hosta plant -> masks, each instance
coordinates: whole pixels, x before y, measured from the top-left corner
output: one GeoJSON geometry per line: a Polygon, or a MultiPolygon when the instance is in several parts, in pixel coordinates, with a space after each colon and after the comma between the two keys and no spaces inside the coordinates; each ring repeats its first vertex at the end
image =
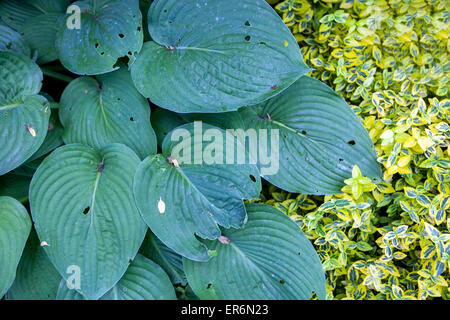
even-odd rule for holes
{"type": "Polygon", "coordinates": [[[264,182],[290,192],[319,195],[339,193],[351,177],[356,165],[367,178],[367,184],[381,181],[381,172],[369,134],[345,101],[328,86],[306,75],[311,69],[304,63],[297,41],[270,5],[262,0],[159,0],[155,1],[83,0],[71,3],[65,0],[5,0],[0,3],[0,157],[0,295],[12,299],[168,299],[185,298],[216,299],[305,299],[326,297],[325,275],[320,259],[309,240],[294,221],[273,207],[257,203],[264,182]],[[64,82],[63,91],[57,102],[41,89],[52,77],[64,82]]]}

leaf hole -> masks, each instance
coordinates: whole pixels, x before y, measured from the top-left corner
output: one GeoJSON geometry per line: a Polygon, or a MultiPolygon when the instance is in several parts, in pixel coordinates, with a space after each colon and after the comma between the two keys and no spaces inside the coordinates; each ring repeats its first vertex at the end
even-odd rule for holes
{"type": "Polygon", "coordinates": [[[142,28],[140,27],[138,27],[137,30],[139,32],[141,32],[142,28]]]}
{"type": "Polygon", "coordinates": [[[99,47],[99,43],[95,43],[95,48],[98,48],[99,47]]]}
{"type": "Polygon", "coordinates": [[[286,282],[282,279],[278,282],[280,282],[280,284],[284,285],[285,283],[286,282]]]}
{"type": "Polygon", "coordinates": [[[212,283],[208,283],[207,287],[206,288],[206,289],[210,289],[212,287],[212,283]]]}
{"type": "Polygon", "coordinates": [[[134,54],[130,51],[128,51],[128,55],[131,56],[134,54]]]}
{"type": "Polygon", "coordinates": [[[304,135],[307,135],[307,131],[303,130],[300,132],[304,135]]]}
{"type": "Polygon", "coordinates": [[[301,256],[301,252],[298,252],[297,255],[300,256],[301,256]]]}
{"type": "Polygon", "coordinates": [[[119,34],[119,36],[118,34],[119,38],[123,39],[125,36],[124,34],[119,34]]]}
{"type": "Polygon", "coordinates": [[[103,56],[105,53],[106,52],[103,52],[99,53],[103,56]]]}
{"type": "Polygon", "coordinates": [[[248,21],[246,21],[245,24],[245,26],[251,26],[250,22],[248,21]]]}
{"type": "Polygon", "coordinates": [[[256,182],[256,178],[252,175],[249,175],[249,179],[250,178],[252,182],[256,182]]]}
{"type": "Polygon", "coordinates": [[[133,122],[134,122],[134,118],[132,117],[130,117],[130,121],[133,122]]]}
{"type": "Polygon", "coordinates": [[[354,145],[357,143],[353,140],[351,140],[347,142],[349,145],[354,145]]]}
{"type": "Polygon", "coordinates": [[[339,158],[339,162],[343,162],[344,160],[345,159],[339,158]]]}
{"type": "Polygon", "coordinates": [[[251,40],[251,36],[249,35],[248,34],[245,38],[244,37],[245,41],[247,41],[247,42],[251,40]]]}
{"type": "Polygon", "coordinates": [[[86,215],[89,213],[90,209],[89,205],[88,207],[87,207],[83,210],[83,214],[86,215]]]}

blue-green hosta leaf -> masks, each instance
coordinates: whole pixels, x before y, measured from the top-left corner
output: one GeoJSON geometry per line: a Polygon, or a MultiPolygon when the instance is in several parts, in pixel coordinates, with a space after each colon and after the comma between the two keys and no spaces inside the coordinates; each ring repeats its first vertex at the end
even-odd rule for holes
{"type": "MultiPolygon", "coordinates": [[[[138,254],[131,263],[127,271],[117,284],[108,292],[99,300],[176,300],[176,294],[168,276],[160,266],[143,256],[138,254]]],[[[58,291],[57,300],[84,300],[83,296],[78,293],[74,290],[70,290],[67,286],[66,282],[62,280],[58,291]]]]}
{"type": "Polygon", "coordinates": [[[1,196],[0,199],[0,281],[0,298],[4,295],[14,281],[16,274],[16,270],[18,265],[24,248],[31,229],[31,221],[27,211],[20,202],[10,197],[1,196]]]}
{"type": "Polygon", "coordinates": [[[8,25],[20,32],[33,51],[38,51],[38,56],[37,63],[42,64],[58,59],[58,54],[55,43],[57,30],[58,30],[59,21],[64,20],[66,9],[70,4],[70,0],[4,0],[0,2],[0,14],[8,25]]]}
{"type": "Polygon", "coordinates": [[[147,228],[141,217],[135,204],[132,192],[132,181],[140,159],[130,148],[120,144],[112,144],[98,151],[80,144],[73,144],[58,148],[42,162],[35,174],[30,186],[30,206],[36,230],[40,240],[49,245],[44,247],[49,258],[61,275],[70,280],[77,268],[80,273],[81,287],[77,290],[89,299],[98,299],[114,286],[127,269],[130,260],[134,258],[145,236],[147,228]]]}
{"type": "Polygon", "coordinates": [[[155,104],[163,108],[182,113],[198,112],[203,113],[233,111],[243,106],[259,103],[280,93],[309,70],[304,63],[296,40],[273,9],[263,0],[229,0],[225,2],[218,0],[158,0],[153,2],[149,12],[149,30],[153,40],[144,44],[143,48],[131,70],[133,79],[138,90],[155,104]]]}
{"type": "Polygon", "coordinates": [[[119,69],[116,65],[117,60],[122,57],[128,57],[131,64],[135,59],[136,54],[141,50],[143,41],[142,20],[142,15],[139,9],[139,0],[82,0],[72,3],[81,9],[81,24],[79,29],[70,29],[66,27],[66,21],[60,26],[56,42],[62,64],[73,73],[84,75],[93,75],[106,73],[119,69]]]}
{"type": "Polygon", "coordinates": [[[170,278],[173,284],[182,284],[184,287],[186,284],[186,278],[184,273],[182,261],[182,257],[174,251],[162,243],[153,233],[149,231],[143,244],[141,248],[141,253],[156,263],[163,268],[170,278]]]}
{"type": "Polygon", "coordinates": [[[44,141],[40,147],[27,162],[27,164],[49,153],[64,143],[62,136],[64,132],[64,129],[61,124],[59,120],[58,113],[58,109],[52,109],[52,113],[51,113],[48,125],[48,129],[47,134],[44,141]]]}
{"type": "Polygon", "coordinates": [[[228,146],[235,149],[233,161],[226,161],[226,136],[224,130],[205,124],[195,123],[175,128],[164,140],[161,154],[147,157],[139,166],[134,182],[134,192],[137,205],[146,223],[157,237],[165,244],[179,254],[194,260],[208,260],[208,253],[206,248],[194,235],[209,239],[217,239],[220,235],[219,226],[240,228],[246,219],[246,211],[242,200],[257,198],[261,189],[261,182],[255,165],[245,164],[237,164],[236,155],[241,154],[244,147],[236,139],[228,146]],[[201,141],[205,136],[205,142],[201,141]]]}
{"type": "Polygon", "coordinates": [[[296,224],[290,218],[271,206],[258,204],[247,204],[248,221],[243,229],[233,230],[223,230],[221,241],[204,241],[209,250],[216,251],[208,262],[197,262],[183,259],[184,266],[188,281],[195,293],[202,299],[221,299],[240,300],[244,299],[273,300],[309,299],[314,291],[320,299],[324,299],[326,295],[325,276],[320,260],[311,243],[296,224]]]}
{"type": "Polygon", "coordinates": [[[38,237],[34,231],[32,231],[28,240],[18,267],[15,280],[8,292],[8,298],[15,300],[55,300],[60,281],[61,281],[61,276],[51,263],[39,241],[38,237]]]}
{"type": "Polygon", "coordinates": [[[0,164],[0,176],[18,167],[34,154],[39,148],[43,142],[47,133],[50,113],[50,109],[47,105],[47,101],[44,97],[37,95],[42,85],[43,74],[37,65],[31,60],[23,55],[11,52],[0,52],[0,164]]]}
{"type": "MultiPolygon", "coordinates": [[[[377,155],[370,137],[358,118],[344,100],[330,88],[319,81],[308,76],[304,76],[298,80],[288,89],[276,97],[262,104],[239,110],[247,128],[258,130],[267,129],[270,137],[278,130],[279,138],[279,147],[270,147],[267,153],[279,154],[279,169],[276,174],[262,176],[269,182],[289,192],[313,194],[328,194],[339,193],[344,184],[344,180],[350,177],[354,165],[358,165],[364,175],[373,178],[379,178],[382,173],[377,162],[377,155]]],[[[259,164],[262,173],[264,165],[259,164]]]]}
{"type": "Polygon", "coordinates": [[[146,99],[140,95],[134,87],[128,71],[124,68],[114,72],[97,76],[97,79],[86,77],[77,78],[66,87],[61,98],[59,112],[61,121],[65,129],[63,139],[66,144],[75,143],[83,143],[99,149],[111,143],[121,143],[133,149],[142,159],[151,154],[156,153],[157,149],[156,137],[150,122],[150,108],[146,99]]]}
{"type": "Polygon", "coordinates": [[[1,24],[0,25],[0,51],[10,51],[18,53],[26,56],[31,58],[31,53],[30,49],[28,45],[21,35],[17,32],[10,28],[1,24]]]}

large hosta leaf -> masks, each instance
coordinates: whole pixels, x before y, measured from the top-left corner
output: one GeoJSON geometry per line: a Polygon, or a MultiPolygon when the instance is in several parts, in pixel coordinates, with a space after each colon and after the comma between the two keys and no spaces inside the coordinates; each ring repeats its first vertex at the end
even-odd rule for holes
{"type": "Polygon", "coordinates": [[[320,299],[324,299],[326,294],[325,281],[325,275],[319,258],[312,245],[300,229],[290,218],[271,206],[258,204],[247,204],[247,210],[249,218],[247,223],[243,229],[235,230],[223,230],[222,241],[205,241],[208,249],[216,252],[208,262],[196,262],[184,259],[184,266],[188,281],[197,295],[202,299],[262,299],[278,300],[295,299],[309,299],[314,291],[320,299]]]}
{"type": "Polygon", "coordinates": [[[62,147],[56,150],[42,162],[35,174],[30,186],[30,206],[36,230],[40,240],[48,244],[45,248],[46,253],[61,275],[68,279],[73,273],[75,267],[79,267],[81,279],[81,287],[78,291],[89,299],[98,299],[114,286],[127,269],[130,260],[134,258],[144,238],[147,228],[135,206],[132,190],[132,181],[140,159],[131,149],[119,144],[112,144],[98,151],[79,143],[62,147]],[[66,273],[69,267],[71,273],[66,273]]]}
{"type": "Polygon", "coordinates": [[[156,153],[157,149],[156,137],[150,123],[150,108],[146,99],[140,95],[134,87],[128,72],[124,67],[115,72],[97,76],[97,79],[86,77],[80,77],[70,83],[64,91],[61,99],[59,111],[61,121],[65,129],[63,139],[66,144],[75,143],[83,143],[99,149],[111,143],[122,143],[133,149],[142,159],[151,154],[156,153]]]}
{"type": "Polygon", "coordinates": [[[31,60],[23,55],[11,52],[0,52],[0,164],[0,176],[19,166],[34,154],[44,141],[48,128],[48,124],[50,113],[50,108],[46,105],[47,101],[44,97],[37,95],[42,85],[43,76],[38,66],[31,60]]]}
{"type": "Polygon", "coordinates": [[[24,248],[31,229],[31,221],[26,209],[25,209],[21,203],[14,199],[9,197],[0,196],[0,282],[0,298],[4,295],[15,279],[16,271],[18,265],[24,248]]]}
{"type": "Polygon", "coordinates": [[[174,251],[162,243],[153,233],[149,231],[143,244],[141,248],[142,254],[150,259],[155,262],[164,269],[170,278],[173,284],[182,284],[184,287],[186,284],[186,279],[183,268],[182,261],[182,257],[174,251]]]}
{"type": "Polygon", "coordinates": [[[263,0],[229,0],[225,2],[220,0],[158,0],[153,2],[149,12],[149,30],[153,40],[146,43],[132,68],[132,77],[139,91],[159,106],[179,113],[198,112],[221,112],[237,110],[241,106],[259,103],[279,93],[308,71],[307,67],[304,63],[296,40],[273,9],[263,0]]]}
{"type": "MultiPolygon", "coordinates": [[[[140,164],[135,177],[134,190],[137,205],[144,219],[156,236],[169,247],[180,254],[194,260],[208,260],[208,253],[206,247],[198,241],[195,235],[208,239],[217,239],[220,235],[218,224],[228,228],[231,227],[240,228],[246,219],[246,211],[242,199],[248,199],[257,198],[261,189],[261,184],[256,166],[248,164],[239,164],[235,161],[230,163],[225,160],[226,141],[225,132],[221,129],[205,124],[196,123],[185,125],[174,130],[165,138],[162,149],[163,154],[148,157],[140,164]],[[211,142],[206,142],[208,133],[213,135],[208,138],[222,148],[222,151],[211,142]],[[214,155],[218,157],[213,159],[209,155],[214,155]],[[181,146],[185,146],[184,150],[180,150],[181,146]],[[201,141],[205,135],[205,142],[201,141]]],[[[230,145],[235,151],[235,155],[242,153],[243,147],[237,140],[230,145]]]]}
{"type": "Polygon", "coordinates": [[[42,64],[58,59],[58,54],[55,43],[57,30],[58,30],[59,21],[64,20],[66,9],[70,2],[69,0],[4,0],[0,2],[0,14],[8,25],[21,33],[26,41],[30,46],[32,50],[38,51],[38,63],[42,64]]]}
{"type": "MultiPolygon", "coordinates": [[[[138,254],[130,265],[127,271],[118,283],[107,293],[99,300],[176,300],[175,292],[168,276],[161,267],[143,256],[138,254]]],[[[65,281],[62,281],[59,288],[57,298],[59,300],[84,300],[82,296],[74,290],[68,289],[65,281]]]]}
{"type": "MultiPolygon", "coordinates": [[[[276,97],[260,105],[244,108],[240,112],[247,129],[268,129],[269,138],[278,130],[279,136],[279,145],[270,146],[267,153],[279,154],[279,169],[277,173],[263,176],[271,183],[289,192],[316,194],[328,194],[339,193],[344,184],[344,180],[350,177],[354,165],[358,165],[364,175],[374,178],[379,178],[382,173],[377,162],[377,155],[370,137],[358,118],[344,100],[329,87],[317,80],[310,77],[304,76],[283,93],[276,97]]],[[[264,165],[260,165],[261,173],[264,165]]]]}
{"type": "Polygon", "coordinates": [[[61,277],[61,276],[51,263],[39,241],[38,237],[34,231],[32,231],[29,238],[18,267],[16,278],[8,293],[8,298],[15,300],[55,300],[61,277]]]}
{"type": "Polygon", "coordinates": [[[60,26],[56,41],[62,64],[73,73],[87,75],[95,75],[110,72],[117,69],[116,62],[120,57],[128,57],[132,63],[135,59],[135,55],[141,50],[143,41],[142,18],[138,0],[82,0],[72,3],[81,9],[81,24],[80,29],[70,29],[65,26],[67,22],[63,21],[64,25],[60,26]]]}
{"type": "Polygon", "coordinates": [[[29,46],[20,34],[9,27],[5,26],[0,23],[0,51],[10,51],[18,53],[30,57],[31,53],[29,46]]]}

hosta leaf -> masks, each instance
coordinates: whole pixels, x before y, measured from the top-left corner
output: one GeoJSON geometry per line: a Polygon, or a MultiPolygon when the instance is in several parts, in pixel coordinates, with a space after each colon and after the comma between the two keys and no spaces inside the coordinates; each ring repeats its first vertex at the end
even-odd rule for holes
{"type": "Polygon", "coordinates": [[[64,20],[64,16],[66,9],[70,4],[69,0],[5,0],[0,2],[0,14],[8,25],[20,32],[33,51],[37,50],[38,54],[37,62],[42,64],[58,59],[58,54],[55,43],[57,30],[58,30],[59,21],[64,20]]]}
{"type": "Polygon", "coordinates": [[[31,53],[29,46],[20,34],[9,27],[5,26],[0,23],[0,51],[10,51],[14,52],[30,57],[31,53]]]}
{"type": "Polygon", "coordinates": [[[30,206],[36,230],[40,240],[46,242],[45,250],[49,258],[61,275],[67,279],[74,273],[65,273],[79,267],[81,282],[79,292],[90,299],[98,299],[114,286],[127,269],[130,260],[134,258],[144,238],[147,229],[135,205],[132,192],[132,180],[140,159],[131,149],[119,144],[112,144],[98,151],[80,144],[73,144],[58,148],[42,162],[35,174],[30,186],[30,206]]]}
{"type": "Polygon", "coordinates": [[[149,11],[149,28],[153,41],[145,43],[143,48],[131,70],[133,79],[138,90],[158,106],[180,113],[197,112],[203,113],[233,111],[243,106],[259,103],[281,92],[309,70],[304,63],[296,40],[273,9],[263,0],[229,0],[225,3],[219,0],[159,0],[154,1],[149,11]]]}
{"type": "MultiPolygon", "coordinates": [[[[138,254],[131,263],[127,271],[117,284],[107,293],[99,300],[176,300],[175,292],[169,278],[162,268],[150,260],[139,254],[138,254]]],[[[57,300],[84,300],[82,296],[74,290],[68,289],[65,281],[62,281],[58,291],[57,300]]]]}
{"type": "Polygon", "coordinates": [[[58,110],[53,108],[51,113],[48,125],[48,129],[47,134],[44,141],[40,147],[27,162],[27,164],[49,153],[64,143],[62,138],[63,132],[64,134],[64,129],[61,124],[58,117],[58,110]]]}
{"type": "Polygon", "coordinates": [[[99,149],[111,143],[121,143],[133,149],[142,159],[151,154],[156,153],[157,149],[156,137],[150,123],[150,108],[146,99],[140,95],[134,87],[129,74],[125,67],[115,72],[97,76],[97,79],[86,77],[80,77],[70,83],[63,92],[59,110],[61,122],[65,128],[63,139],[66,144],[75,143],[83,143],[99,149]]]}
{"type": "Polygon", "coordinates": [[[223,230],[223,241],[204,241],[208,248],[216,252],[208,262],[195,262],[184,258],[183,262],[188,281],[195,293],[202,299],[230,299],[234,300],[253,299],[285,300],[290,299],[309,299],[314,291],[320,299],[324,299],[326,294],[325,281],[325,275],[319,258],[312,245],[297,225],[290,218],[271,206],[258,204],[247,204],[248,221],[243,229],[233,230],[223,230]]]}
{"type": "MultiPolygon", "coordinates": [[[[137,205],[144,219],[156,236],[165,244],[179,254],[194,260],[208,260],[208,253],[205,246],[195,238],[195,234],[205,239],[217,239],[220,235],[219,224],[225,227],[234,227],[239,228],[246,221],[246,211],[242,200],[257,198],[261,189],[261,184],[258,171],[254,165],[244,164],[226,163],[223,156],[226,150],[225,141],[225,131],[206,124],[195,123],[185,125],[174,130],[165,138],[162,149],[164,153],[148,157],[140,164],[135,177],[134,190],[137,205]],[[223,164],[212,161],[207,156],[211,142],[202,143],[203,132],[207,133],[209,129],[213,130],[224,140],[215,145],[223,146],[223,153],[217,148],[214,153],[221,159],[223,164]],[[178,153],[176,151],[181,145],[186,146],[185,150],[178,153]],[[176,136],[181,133],[182,141],[176,136]],[[177,158],[183,152],[183,159],[177,158]]],[[[233,145],[238,155],[243,148],[240,143],[236,141],[233,145]]]]}
{"type": "Polygon", "coordinates": [[[56,42],[62,64],[73,73],[85,75],[93,75],[106,73],[119,69],[116,65],[117,60],[122,57],[128,57],[132,63],[135,59],[135,55],[141,50],[143,41],[142,18],[138,0],[83,0],[73,3],[81,8],[81,24],[79,29],[70,29],[65,26],[66,21],[60,26],[56,42]]]}
{"type": "Polygon", "coordinates": [[[24,248],[31,229],[31,221],[27,211],[19,201],[9,197],[0,196],[0,282],[0,298],[4,295],[14,281],[16,274],[16,270],[18,265],[24,248]]]}
{"type": "Polygon", "coordinates": [[[36,152],[44,141],[47,132],[50,113],[50,109],[46,106],[47,101],[44,97],[36,95],[39,91],[42,84],[42,73],[37,65],[28,58],[20,54],[9,52],[0,52],[0,147],[0,176],[14,169],[22,164],[36,152]]]}
{"type": "MultiPolygon", "coordinates": [[[[377,162],[377,156],[370,137],[360,121],[343,99],[327,86],[319,81],[310,77],[304,76],[283,93],[276,97],[258,106],[243,108],[240,112],[247,129],[267,129],[270,137],[275,131],[270,130],[279,130],[279,147],[271,146],[269,152],[279,154],[279,169],[277,173],[263,177],[269,182],[289,192],[313,194],[328,194],[339,193],[344,184],[344,180],[352,176],[352,167],[357,164],[363,175],[378,179],[382,173],[377,162]]],[[[261,172],[264,166],[260,165],[261,172]]]]}
{"type": "Polygon", "coordinates": [[[40,245],[39,239],[34,231],[32,231],[29,238],[18,267],[16,278],[8,293],[8,298],[15,300],[55,300],[61,277],[61,276],[49,260],[44,250],[40,245]]]}
{"type": "Polygon", "coordinates": [[[182,257],[161,242],[154,234],[149,231],[147,236],[143,244],[141,249],[143,255],[154,261],[163,268],[170,278],[173,284],[182,284],[184,287],[186,284],[186,279],[183,268],[182,261],[182,257]]]}

